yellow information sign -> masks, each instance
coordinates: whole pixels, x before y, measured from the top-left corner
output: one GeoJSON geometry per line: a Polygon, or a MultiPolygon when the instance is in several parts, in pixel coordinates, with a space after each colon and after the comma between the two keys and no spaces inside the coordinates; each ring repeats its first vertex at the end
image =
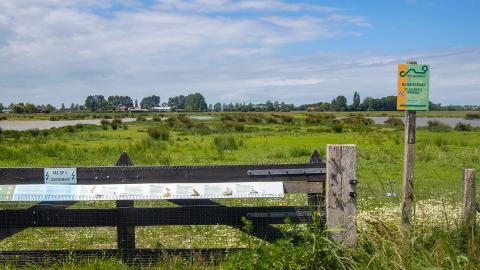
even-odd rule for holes
{"type": "Polygon", "coordinates": [[[419,110],[428,111],[429,107],[429,81],[430,69],[429,65],[419,64],[398,64],[398,83],[397,106],[397,110],[419,110]]]}

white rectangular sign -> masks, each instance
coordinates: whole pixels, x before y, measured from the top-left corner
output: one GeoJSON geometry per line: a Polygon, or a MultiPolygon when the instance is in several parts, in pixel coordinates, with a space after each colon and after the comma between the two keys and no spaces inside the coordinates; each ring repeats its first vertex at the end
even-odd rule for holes
{"type": "Polygon", "coordinates": [[[233,182],[231,183],[194,183],[150,184],[124,184],[90,185],[71,185],[67,184],[43,185],[0,185],[0,201],[60,201],[77,200],[81,201],[102,200],[156,200],[179,199],[204,199],[227,198],[284,197],[283,182],[233,182]]]}
{"type": "Polygon", "coordinates": [[[44,168],[44,183],[47,184],[63,185],[67,184],[71,185],[72,184],[77,184],[77,173],[76,168],[44,168]]]}

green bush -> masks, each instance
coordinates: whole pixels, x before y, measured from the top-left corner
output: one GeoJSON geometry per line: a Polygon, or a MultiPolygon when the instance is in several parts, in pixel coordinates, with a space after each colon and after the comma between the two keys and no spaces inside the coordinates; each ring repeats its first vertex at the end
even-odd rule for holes
{"type": "Polygon", "coordinates": [[[332,131],[336,133],[342,133],[343,129],[343,125],[341,124],[334,124],[332,127],[332,131]]]}
{"type": "Polygon", "coordinates": [[[480,119],[480,113],[468,113],[465,115],[465,119],[473,120],[476,119],[480,119]]]}
{"type": "Polygon", "coordinates": [[[385,124],[389,126],[393,126],[398,127],[404,126],[404,121],[399,118],[393,117],[389,117],[388,119],[384,121],[384,125],[385,124]]]}
{"type": "Polygon", "coordinates": [[[111,126],[113,130],[117,130],[119,126],[120,127],[122,124],[122,120],[118,118],[115,118],[113,121],[112,119],[111,126]]]}
{"type": "Polygon", "coordinates": [[[452,128],[447,124],[444,123],[437,120],[432,120],[434,121],[428,121],[427,125],[427,129],[431,131],[438,132],[446,132],[451,131],[452,128]]]}
{"type": "Polygon", "coordinates": [[[373,119],[363,117],[359,116],[352,116],[350,117],[345,117],[340,119],[339,121],[342,123],[352,125],[373,125],[374,123],[373,119]]]}
{"type": "Polygon", "coordinates": [[[146,121],[146,117],[142,116],[137,116],[136,121],[140,122],[145,121],[146,121]]]}
{"type": "Polygon", "coordinates": [[[245,125],[241,123],[237,122],[236,121],[233,125],[234,129],[238,132],[243,132],[245,129],[245,125]]]}
{"type": "Polygon", "coordinates": [[[314,114],[308,113],[305,120],[307,124],[318,124],[322,123],[325,124],[333,122],[334,119],[335,121],[335,115],[330,113],[323,113],[319,114],[319,113],[314,114]]]}
{"type": "Polygon", "coordinates": [[[147,132],[148,134],[152,139],[159,140],[167,141],[168,140],[170,136],[169,131],[164,128],[160,127],[150,127],[152,128],[148,128],[147,132]]]}
{"type": "Polygon", "coordinates": [[[472,131],[473,129],[474,128],[470,125],[472,124],[467,124],[460,122],[458,123],[457,123],[454,129],[457,131],[472,131]]]}
{"type": "Polygon", "coordinates": [[[217,150],[217,151],[221,152],[227,150],[234,150],[238,149],[238,145],[234,136],[230,135],[226,135],[224,136],[218,136],[214,137],[214,145],[217,150]]]}

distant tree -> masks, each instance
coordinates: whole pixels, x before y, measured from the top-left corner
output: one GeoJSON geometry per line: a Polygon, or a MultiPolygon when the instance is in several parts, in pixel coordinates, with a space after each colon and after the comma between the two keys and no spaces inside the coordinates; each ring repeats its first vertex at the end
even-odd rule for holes
{"type": "Polygon", "coordinates": [[[117,107],[122,105],[128,108],[133,106],[133,102],[131,98],[128,96],[120,96],[114,95],[116,96],[109,96],[107,100],[108,103],[110,108],[113,109],[117,108],[117,107]]]}
{"type": "Polygon", "coordinates": [[[59,110],[64,111],[65,111],[65,105],[63,102],[61,105],[61,109],[59,110]]]}
{"type": "Polygon", "coordinates": [[[220,112],[222,109],[222,104],[217,102],[213,107],[213,111],[218,112],[220,112]]]}
{"type": "Polygon", "coordinates": [[[45,107],[44,112],[47,113],[53,112],[57,110],[56,109],[53,105],[49,104],[48,103],[45,107]]]}
{"type": "Polygon", "coordinates": [[[352,107],[353,112],[354,111],[356,111],[360,110],[360,106],[361,102],[360,96],[358,92],[354,92],[352,107]]]}
{"type": "Polygon", "coordinates": [[[168,101],[168,106],[173,107],[177,109],[185,109],[185,96],[183,95],[178,95],[180,96],[170,97],[168,101]]]}
{"type": "Polygon", "coordinates": [[[145,97],[141,100],[140,105],[141,107],[146,109],[150,109],[154,107],[158,107],[160,104],[160,97],[155,95],[150,96],[146,97],[145,97]]]}
{"type": "Polygon", "coordinates": [[[265,108],[266,111],[274,111],[274,107],[273,103],[269,100],[268,100],[265,105],[266,105],[265,108]]]}
{"type": "Polygon", "coordinates": [[[345,96],[340,96],[342,95],[338,96],[334,99],[332,101],[331,105],[331,109],[335,111],[346,111],[347,109],[347,100],[345,96]]]}
{"type": "Polygon", "coordinates": [[[186,110],[197,111],[206,111],[207,109],[207,104],[202,94],[198,93],[193,93],[195,94],[191,94],[185,97],[185,108],[186,110]]]}
{"type": "Polygon", "coordinates": [[[97,111],[104,110],[108,109],[108,104],[103,95],[91,95],[87,97],[85,103],[85,108],[86,108],[93,112],[97,111]]]}
{"type": "Polygon", "coordinates": [[[138,101],[139,100],[135,99],[135,108],[139,107],[138,106],[138,101]]]}
{"type": "Polygon", "coordinates": [[[4,107],[2,103],[0,103],[0,113],[2,113],[4,109],[4,107]]]}
{"type": "Polygon", "coordinates": [[[72,110],[76,109],[75,108],[75,104],[73,103],[72,102],[69,109],[72,110]]]}

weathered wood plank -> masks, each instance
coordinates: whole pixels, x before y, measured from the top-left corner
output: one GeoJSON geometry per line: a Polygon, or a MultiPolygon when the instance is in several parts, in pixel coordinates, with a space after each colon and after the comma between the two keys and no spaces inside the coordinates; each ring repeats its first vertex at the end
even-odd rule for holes
{"type": "MultiPolygon", "coordinates": [[[[147,167],[143,166],[93,167],[77,167],[77,184],[113,184],[166,183],[198,183],[221,182],[243,182],[266,181],[324,181],[325,177],[325,173],[311,174],[296,174],[264,176],[258,176],[248,175],[249,170],[287,169],[316,168],[326,168],[324,163],[308,163],[304,164],[289,164],[235,165],[207,166],[153,166],[147,167]]],[[[0,185],[15,184],[44,184],[44,168],[0,168],[0,185]]]]}
{"type": "Polygon", "coordinates": [[[240,207],[210,206],[206,206],[162,207],[158,208],[94,209],[44,209],[32,211],[28,209],[12,210],[6,210],[0,211],[0,227],[4,228],[11,227],[88,227],[111,226],[145,226],[168,225],[214,225],[219,224],[235,226],[243,226],[242,217],[246,217],[255,224],[284,224],[286,216],[290,219],[292,223],[307,223],[311,222],[311,213],[309,208],[305,206],[282,206],[260,207],[240,207]]]}
{"type": "Polygon", "coordinates": [[[330,236],[333,240],[343,246],[354,246],[356,239],[356,157],[356,145],[327,145],[327,168],[326,191],[326,224],[328,228],[333,229],[330,236]]]}

